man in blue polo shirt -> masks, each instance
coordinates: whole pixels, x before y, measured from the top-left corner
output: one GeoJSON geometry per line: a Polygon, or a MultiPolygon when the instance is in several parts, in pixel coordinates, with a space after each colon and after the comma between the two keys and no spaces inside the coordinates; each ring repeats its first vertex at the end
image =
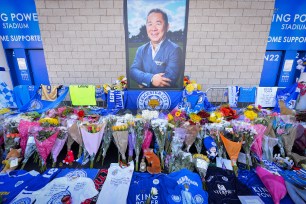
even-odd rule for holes
{"type": "Polygon", "coordinates": [[[146,25],[147,34],[150,40],[151,41],[147,43],[138,48],[134,61],[130,69],[130,73],[131,79],[135,80],[139,85],[141,87],[175,87],[178,81],[182,74],[183,70],[183,61],[182,52],[179,46],[166,38],[166,34],[169,28],[168,18],[166,13],[159,9],[153,9],[148,13],[146,25]]]}

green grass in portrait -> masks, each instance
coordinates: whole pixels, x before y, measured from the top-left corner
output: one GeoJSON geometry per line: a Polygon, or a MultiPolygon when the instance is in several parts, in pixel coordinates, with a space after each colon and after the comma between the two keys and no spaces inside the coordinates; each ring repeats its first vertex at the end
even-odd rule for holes
{"type": "MultiPolygon", "coordinates": [[[[137,48],[144,44],[145,43],[129,43],[131,42],[128,43],[129,49],[129,63],[128,68],[129,70],[134,60],[136,54],[137,48]]],[[[130,84],[130,88],[135,89],[135,88],[139,88],[137,83],[134,80],[130,79],[131,80],[130,84]]],[[[178,44],[182,50],[184,50],[183,47],[183,42],[176,42],[176,44],[178,44]]]]}

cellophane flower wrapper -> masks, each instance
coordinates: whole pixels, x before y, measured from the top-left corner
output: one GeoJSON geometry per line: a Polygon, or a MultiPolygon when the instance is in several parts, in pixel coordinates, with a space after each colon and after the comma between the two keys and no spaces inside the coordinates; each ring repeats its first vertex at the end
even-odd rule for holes
{"type": "Polygon", "coordinates": [[[176,153],[178,154],[174,156],[174,155],[172,156],[169,162],[171,164],[169,168],[169,173],[181,170],[181,169],[186,168],[193,172],[194,168],[194,165],[192,155],[191,153],[182,151],[183,150],[178,150],[180,151],[176,153]]]}
{"type": "MultiPolygon", "coordinates": [[[[79,127],[79,123],[78,121],[74,121],[70,127],[69,126],[67,123],[68,126],[68,133],[73,140],[79,144],[79,146],[78,159],[81,155],[83,146],[83,142],[81,133],[79,127]]],[[[69,123],[71,122],[69,121],[66,122],[69,123]]]]}
{"type": "Polygon", "coordinates": [[[203,128],[202,126],[198,134],[197,135],[195,142],[195,146],[198,154],[200,154],[203,146],[203,140],[205,135],[204,134],[203,128]]]}
{"type": "MultiPolygon", "coordinates": [[[[36,144],[37,150],[45,165],[46,163],[47,157],[48,157],[51,152],[51,151],[53,147],[57,137],[59,133],[59,130],[56,128],[48,128],[48,130],[53,131],[55,132],[48,138],[43,141],[39,141],[37,138],[37,134],[36,137],[34,139],[36,144]]],[[[40,132],[42,130],[41,128],[40,132]]]]}
{"type": "Polygon", "coordinates": [[[145,125],[145,135],[144,140],[142,145],[142,149],[143,151],[149,148],[153,137],[153,133],[149,130],[149,125],[147,122],[145,125]]]}
{"type": "Polygon", "coordinates": [[[271,195],[274,203],[277,204],[279,204],[281,199],[282,199],[286,196],[287,192],[287,187],[286,189],[285,181],[283,177],[279,175],[276,175],[272,173],[266,169],[259,166],[256,169],[256,173],[271,195]]]}
{"type": "Polygon", "coordinates": [[[224,144],[226,150],[231,160],[232,164],[232,165],[234,168],[234,169],[236,176],[238,172],[237,173],[238,169],[235,167],[237,167],[237,163],[236,163],[238,159],[238,156],[242,146],[242,142],[234,142],[226,138],[220,133],[220,137],[224,144]]]}
{"type": "Polygon", "coordinates": [[[180,151],[182,148],[186,137],[187,129],[185,128],[179,128],[179,127],[174,129],[174,133],[171,144],[171,151],[173,155],[177,155],[180,151]]]}
{"type": "Polygon", "coordinates": [[[130,127],[129,130],[128,141],[128,145],[129,149],[128,154],[129,158],[133,158],[133,152],[135,148],[136,142],[136,137],[135,133],[134,128],[130,127]]]}
{"type": "Polygon", "coordinates": [[[162,168],[164,169],[164,150],[167,134],[167,132],[168,120],[164,119],[156,119],[151,121],[151,125],[155,135],[157,143],[159,147],[159,151],[161,163],[162,168]]]}
{"type": "Polygon", "coordinates": [[[293,126],[291,125],[293,124],[287,123],[286,124],[280,116],[275,116],[272,122],[272,127],[274,131],[276,136],[278,139],[278,145],[280,149],[281,156],[284,157],[285,157],[284,145],[283,142],[282,137],[284,134],[288,134],[288,129],[293,126]]]}
{"type": "Polygon", "coordinates": [[[261,162],[262,158],[263,151],[262,149],[264,133],[266,129],[266,126],[265,126],[261,124],[257,124],[255,125],[254,126],[255,131],[256,129],[257,135],[256,133],[255,138],[250,150],[256,154],[260,160],[261,162]]]}
{"type": "MultiPolygon", "coordinates": [[[[103,165],[105,157],[111,142],[113,133],[112,128],[116,121],[116,118],[113,116],[111,115],[106,118],[102,118],[106,124],[106,126],[104,130],[105,133],[104,134],[102,145],[102,165],[103,165]]],[[[98,159],[99,161],[99,158],[98,159]]]]}
{"type": "Polygon", "coordinates": [[[22,150],[22,155],[26,154],[25,153],[25,150],[27,145],[27,141],[29,136],[29,128],[33,126],[39,126],[39,124],[38,122],[34,122],[25,120],[21,120],[18,126],[18,128],[20,136],[20,147],[22,150]]]}
{"type": "Polygon", "coordinates": [[[193,159],[195,167],[199,174],[202,180],[203,186],[204,188],[205,186],[205,178],[210,161],[209,160],[207,157],[201,154],[194,154],[193,157],[193,159]]]}
{"type": "Polygon", "coordinates": [[[27,141],[26,147],[25,149],[24,158],[22,162],[23,163],[22,168],[23,168],[29,159],[34,153],[36,151],[37,151],[36,145],[35,143],[34,136],[30,135],[27,141]],[[32,139],[29,138],[33,137],[32,138],[32,139]]]}
{"type": "Polygon", "coordinates": [[[187,152],[189,152],[189,150],[192,145],[195,141],[200,129],[201,128],[197,125],[190,125],[186,127],[187,131],[185,139],[184,143],[185,142],[187,152]]]}
{"type": "Polygon", "coordinates": [[[10,148],[17,148],[20,142],[20,138],[18,133],[18,125],[21,119],[20,115],[19,117],[13,118],[8,118],[4,120],[4,143],[5,151],[7,154],[10,150],[10,148]],[[18,134],[18,137],[14,137],[14,138],[8,136],[11,134],[18,134]]]}
{"type": "Polygon", "coordinates": [[[220,137],[220,133],[221,133],[225,132],[225,128],[229,127],[230,125],[230,123],[224,120],[219,123],[215,123],[205,124],[205,130],[208,130],[209,134],[215,141],[217,145],[218,153],[219,157],[227,158],[226,157],[225,148],[223,143],[220,137]]]}
{"type": "Polygon", "coordinates": [[[250,169],[250,165],[248,164],[252,161],[249,161],[250,155],[250,150],[252,145],[254,141],[254,138],[257,133],[255,129],[254,130],[254,126],[250,124],[246,127],[244,128],[246,128],[246,132],[243,137],[243,142],[242,149],[243,147],[245,154],[246,152],[246,164],[248,169],[250,169]]]}
{"type": "Polygon", "coordinates": [[[65,127],[61,127],[59,128],[60,130],[59,135],[63,136],[60,138],[59,136],[57,137],[53,147],[51,151],[53,162],[54,163],[58,162],[57,161],[57,158],[59,154],[63,148],[65,144],[68,137],[68,135],[67,128],[65,127]]]}
{"type": "Polygon", "coordinates": [[[127,149],[128,141],[128,131],[114,131],[113,133],[113,137],[116,145],[121,155],[123,161],[126,162],[126,158],[125,154],[127,149]]]}
{"type": "Polygon", "coordinates": [[[144,139],[144,130],[145,123],[143,119],[136,119],[135,122],[135,126],[134,126],[136,137],[135,151],[136,159],[135,157],[136,162],[136,166],[135,170],[138,171],[139,157],[142,147],[142,146],[144,139]]]}
{"type": "Polygon", "coordinates": [[[91,169],[92,167],[92,163],[96,154],[97,154],[98,150],[102,140],[106,123],[102,123],[104,124],[98,125],[101,127],[100,131],[95,133],[91,133],[87,131],[86,127],[82,126],[81,127],[81,132],[85,149],[89,153],[91,162],[91,169]]]}

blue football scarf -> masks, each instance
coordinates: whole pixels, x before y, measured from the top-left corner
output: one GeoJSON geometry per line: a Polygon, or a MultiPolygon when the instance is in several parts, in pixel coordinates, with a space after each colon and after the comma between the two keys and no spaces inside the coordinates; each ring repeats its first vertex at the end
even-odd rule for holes
{"type": "Polygon", "coordinates": [[[56,100],[54,101],[49,101],[41,100],[41,89],[36,92],[36,93],[27,104],[24,105],[20,108],[19,109],[20,112],[25,112],[36,111],[39,113],[41,113],[53,108],[57,107],[65,98],[69,90],[69,88],[63,86],[62,88],[58,90],[58,96],[56,100]]]}
{"type": "Polygon", "coordinates": [[[29,182],[37,176],[40,174],[36,171],[32,171],[28,172],[23,170],[17,170],[11,172],[7,174],[0,174],[0,195],[2,195],[3,203],[9,203],[27,186],[29,182]]]}
{"type": "Polygon", "coordinates": [[[124,107],[123,95],[124,93],[123,91],[111,90],[109,92],[108,90],[107,103],[107,108],[111,110],[112,109],[123,109],[124,107]]]}
{"type": "Polygon", "coordinates": [[[99,169],[71,169],[65,168],[67,169],[62,169],[61,172],[56,175],[56,178],[65,177],[71,178],[72,179],[78,177],[87,177],[93,180],[94,180],[97,175],[99,171],[99,169]]]}

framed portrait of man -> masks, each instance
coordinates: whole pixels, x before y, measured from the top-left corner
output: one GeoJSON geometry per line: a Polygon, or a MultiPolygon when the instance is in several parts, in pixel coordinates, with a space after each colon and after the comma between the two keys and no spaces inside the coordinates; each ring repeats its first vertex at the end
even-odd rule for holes
{"type": "Polygon", "coordinates": [[[178,90],[183,88],[183,82],[185,67],[185,59],[187,32],[188,18],[189,0],[124,0],[124,18],[126,46],[126,69],[128,85],[128,89],[167,89],[178,90]]]}

